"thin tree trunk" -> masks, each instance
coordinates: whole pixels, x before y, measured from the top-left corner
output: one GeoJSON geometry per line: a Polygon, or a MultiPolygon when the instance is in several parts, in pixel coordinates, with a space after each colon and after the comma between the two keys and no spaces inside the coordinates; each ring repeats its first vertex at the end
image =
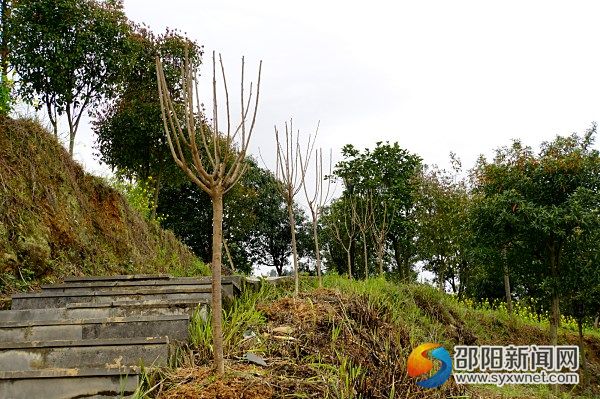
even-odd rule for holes
{"type": "Polygon", "coordinates": [[[450,283],[451,283],[452,291],[455,294],[457,294],[458,289],[457,288],[456,281],[456,277],[453,273],[450,283]]]}
{"type": "Polygon", "coordinates": [[[232,273],[235,271],[235,267],[233,261],[227,242],[224,238],[223,240],[223,245],[225,249],[228,259],[232,273]]]}
{"type": "Polygon", "coordinates": [[[51,122],[53,130],[54,135],[58,140],[58,130],[57,121],[55,120],[51,120],[51,122]]]}
{"type": "Polygon", "coordinates": [[[404,281],[408,280],[408,276],[406,276],[404,272],[405,272],[401,254],[400,242],[399,241],[396,237],[392,237],[392,241],[394,249],[394,257],[396,261],[398,269],[399,269],[401,279],[404,281]]]}
{"type": "Polygon", "coordinates": [[[467,262],[463,259],[461,259],[460,266],[461,264],[460,270],[459,283],[458,296],[459,300],[464,298],[465,288],[466,287],[468,283],[467,262]]]}
{"type": "Polygon", "coordinates": [[[222,237],[223,207],[223,194],[220,192],[214,194],[212,198],[213,212],[213,228],[212,251],[212,314],[213,352],[216,372],[220,375],[224,374],[223,344],[222,321],[222,304],[221,285],[222,237]]]}
{"type": "Polygon", "coordinates": [[[69,127],[69,153],[72,159],[73,156],[74,148],[75,133],[75,129],[72,118],[71,114],[70,105],[67,105],[66,109],[66,113],[69,127]]]}
{"type": "Polygon", "coordinates": [[[315,245],[315,249],[316,253],[315,252],[316,260],[316,265],[318,280],[318,286],[321,287],[323,286],[322,282],[321,261],[319,244],[318,235],[318,226],[316,218],[314,214],[313,215],[313,233],[315,245]]]}
{"type": "Polygon", "coordinates": [[[278,277],[281,277],[283,274],[283,264],[274,264],[276,271],[278,277]]]}
{"type": "Polygon", "coordinates": [[[53,115],[53,110],[50,102],[46,102],[46,105],[49,119],[53,129],[54,136],[58,139],[58,126],[56,111],[54,108],[54,113],[53,115]]]}
{"type": "Polygon", "coordinates": [[[382,276],[383,276],[384,272],[383,271],[383,248],[384,247],[380,246],[378,248],[378,257],[379,275],[382,276]]]}
{"type": "Polygon", "coordinates": [[[69,153],[71,157],[73,157],[74,151],[74,145],[75,135],[72,133],[70,133],[69,142],[69,153]]]}
{"type": "Polygon", "coordinates": [[[583,321],[581,318],[577,318],[578,329],[579,341],[579,348],[581,360],[582,378],[582,385],[585,391],[589,386],[589,382],[588,367],[586,357],[584,340],[583,331],[583,324],[582,326],[583,321]]]}
{"type": "Polygon", "coordinates": [[[440,268],[438,274],[438,287],[441,292],[445,292],[445,267],[444,262],[441,262],[440,264],[440,268]]]}
{"type": "Polygon", "coordinates": [[[504,277],[504,281],[505,295],[508,313],[511,314],[513,313],[512,299],[511,294],[510,280],[508,264],[507,266],[506,261],[504,261],[503,272],[504,277]]]}
{"type": "MultiPolygon", "coordinates": [[[[357,257],[356,253],[357,249],[357,240],[355,240],[353,236],[350,242],[350,247],[349,249],[350,253],[350,257],[351,271],[358,270],[358,266],[356,267],[355,268],[357,257]]],[[[353,279],[353,273],[352,275],[351,279],[352,277],[353,279]]]]}
{"type": "Polygon", "coordinates": [[[600,322],[600,315],[597,315],[594,322],[594,329],[598,329],[600,322]]]}
{"type": "Polygon", "coordinates": [[[349,279],[352,279],[352,269],[351,256],[351,252],[349,248],[347,251],[346,249],[347,256],[348,274],[349,279]]]}
{"type": "Polygon", "coordinates": [[[511,293],[510,280],[509,270],[505,246],[502,250],[503,273],[505,296],[507,306],[508,314],[512,314],[513,310],[511,293]]]}
{"type": "Polygon", "coordinates": [[[363,232],[362,231],[363,247],[364,264],[365,270],[365,279],[369,279],[368,264],[367,244],[366,242],[366,234],[363,232]]]}
{"type": "Polygon", "coordinates": [[[385,240],[384,238],[382,242],[379,238],[382,236],[376,234],[375,239],[375,240],[377,247],[376,249],[377,263],[379,274],[381,276],[383,276],[383,253],[385,244],[385,240]]]}
{"type": "Polygon", "coordinates": [[[558,341],[558,328],[560,316],[559,299],[557,293],[553,291],[551,302],[551,312],[550,323],[551,321],[550,330],[550,335],[551,345],[557,345],[558,341]]]}
{"type": "Polygon", "coordinates": [[[161,171],[160,169],[156,178],[154,191],[153,196],[153,200],[151,218],[152,220],[156,220],[157,206],[158,208],[159,193],[161,186],[162,169],[161,171]]]}
{"type": "Polygon", "coordinates": [[[409,262],[408,258],[403,258],[402,262],[403,272],[404,276],[405,274],[405,282],[410,282],[411,278],[411,270],[409,266],[409,262]]]}
{"type": "Polygon", "coordinates": [[[551,309],[550,320],[550,340],[551,345],[557,345],[558,341],[558,330],[560,319],[559,297],[557,288],[558,270],[558,250],[556,247],[556,243],[552,243],[550,250],[550,265],[552,281],[551,309]]]}
{"type": "Polygon", "coordinates": [[[295,220],[295,216],[293,210],[292,203],[288,201],[288,211],[291,229],[292,248],[293,254],[294,270],[295,288],[294,295],[297,296],[299,292],[299,278],[298,261],[297,244],[296,239],[295,220]]]}

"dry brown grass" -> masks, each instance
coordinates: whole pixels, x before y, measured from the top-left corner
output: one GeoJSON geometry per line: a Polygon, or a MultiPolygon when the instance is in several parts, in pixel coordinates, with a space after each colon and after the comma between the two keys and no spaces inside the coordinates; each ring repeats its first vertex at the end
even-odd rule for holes
{"type": "Polygon", "coordinates": [[[257,369],[251,365],[235,364],[227,368],[225,376],[221,379],[215,379],[211,368],[206,367],[181,368],[168,377],[170,382],[163,385],[168,388],[157,393],[157,397],[163,399],[267,399],[273,397],[273,390],[266,381],[257,378],[257,369]]]}
{"type": "Polygon", "coordinates": [[[242,344],[248,350],[256,350],[269,365],[265,368],[248,364],[239,358],[228,360],[227,367],[228,372],[223,379],[217,379],[207,367],[210,363],[210,355],[195,356],[196,366],[178,370],[175,374],[166,373],[161,393],[155,396],[162,399],[183,398],[239,398],[243,397],[282,398],[296,397],[315,398],[388,398],[395,392],[394,398],[443,398],[462,393],[462,389],[451,382],[436,390],[423,390],[416,385],[414,380],[407,376],[405,361],[411,349],[409,332],[391,321],[386,309],[370,305],[364,297],[344,294],[331,289],[319,289],[301,293],[298,297],[285,297],[260,303],[257,308],[266,316],[266,323],[255,331],[256,336],[242,344]]]}

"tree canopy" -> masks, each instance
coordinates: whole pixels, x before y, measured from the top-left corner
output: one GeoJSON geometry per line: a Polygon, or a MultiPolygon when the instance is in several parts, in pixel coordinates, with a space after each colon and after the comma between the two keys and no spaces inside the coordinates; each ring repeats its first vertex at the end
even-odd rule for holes
{"type": "Polygon", "coordinates": [[[160,102],[156,87],[156,74],[155,59],[158,54],[162,55],[165,74],[174,100],[181,108],[183,96],[179,80],[179,76],[186,49],[191,62],[199,64],[202,52],[201,48],[194,42],[175,31],[167,30],[164,34],[157,36],[144,27],[137,27],[131,38],[133,49],[133,67],[124,80],[124,85],[114,100],[107,103],[95,114],[94,128],[97,138],[96,147],[99,152],[100,160],[124,176],[142,181],[150,181],[154,191],[154,210],[157,205],[161,185],[181,184],[184,176],[172,160],[165,133],[161,115],[160,102]]]}
{"type": "Polygon", "coordinates": [[[122,2],[117,0],[98,1],[94,0],[22,0],[14,4],[9,22],[9,34],[10,62],[19,78],[17,88],[24,101],[34,104],[37,109],[45,108],[56,135],[58,135],[58,117],[66,115],[69,131],[69,153],[73,154],[75,136],[84,112],[115,93],[122,83],[124,75],[130,70],[132,50],[130,26],[124,13],[122,2]]]}
{"type": "Polygon", "coordinates": [[[387,236],[391,243],[398,272],[402,279],[408,280],[412,277],[411,263],[415,254],[414,231],[415,227],[414,208],[415,196],[417,188],[416,177],[421,164],[421,158],[400,147],[398,143],[393,144],[378,142],[373,150],[367,148],[362,152],[351,145],[347,145],[342,148],[343,160],[337,163],[333,174],[344,182],[344,191],[342,196],[364,196],[368,193],[372,196],[375,203],[384,202],[387,206],[387,215],[390,225],[387,236]]]}
{"type": "Polygon", "coordinates": [[[575,134],[542,143],[539,153],[535,155],[532,149],[516,141],[509,147],[499,148],[492,163],[481,160],[475,172],[477,185],[475,190],[497,206],[488,208],[488,216],[496,221],[493,234],[502,245],[510,241],[524,242],[531,259],[537,259],[543,268],[538,269],[535,261],[527,261],[525,273],[540,271],[541,277],[537,288],[551,300],[551,328],[552,342],[556,343],[560,315],[559,300],[564,294],[564,284],[565,268],[563,256],[569,250],[575,235],[593,235],[598,226],[600,177],[600,155],[592,146],[596,130],[595,124],[582,136],[575,134]]]}

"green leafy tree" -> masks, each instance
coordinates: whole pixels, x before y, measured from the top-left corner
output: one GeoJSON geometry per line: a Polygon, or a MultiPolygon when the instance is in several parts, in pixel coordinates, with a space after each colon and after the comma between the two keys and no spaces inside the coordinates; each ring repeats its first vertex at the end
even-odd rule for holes
{"type": "Polygon", "coordinates": [[[540,263],[531,262],[527,271],[533,274],[541,269],[542,278],[537,282],[529,282],[548,295],[550,302],[550,333],[552,345],[557,343],[557,331],[560,320],[560,297],[566,295],[562,277],[566,271],[563,258],[567,245],[576,232],[598,220],[598,208],[596,202],[600,188],[600,155],[592,147],[596,130],[595,125],[582,136],[575,134],[565,137],[558,136],[554,141],[542,143],[540,151],[536,156],[531,149],[516,141],[512,146],[499,149],[493,162],[480,161],[474,173],[478,191],[487,198],[503,198],[496,213],[507,212],[506,205],[510,204],[511,218],[500,218],[507,223],[514,241],[522,241],[533,258],[538,258],[540,263]]]}
{"type": "MultiPolygon", "coordinates": [[[[281,184],[271,172],[256,165],[250,169],[240,185],[240,190],[244,194],[235,203],[232,214],[240,220],[245,220],[248,233],[245,236],[248,257],[253,264],[274,267],[278,276],[283,275],[285,267],[289,266],[289,260],[293,252],[289,213],[286,200],[280,188],[281,184]]],[[[295,202],[292,207],[294,218],[298,257],[304,257],[310,253],[308,241],[309,229],[306,215],[295,202]]]]}
{"type": "Polygon", "coordinates": [[[173,231],[177,237],[192,249],[194,253],[206,263],[210,262],[212,254],[211,245],[212,223],[211,203],[209,195],[196,189],[192,183],[187,183],[175,186],[166,186],[160,191],[157,212],[165,217],[161,224],[163,227],[173,231]]]}
{"type": "MultiPolygon", "coordinates": [[[[345,188],[344,194],[364,196],[371,192],[373,202],[377,204],[385,204],[387,218],[389,225],[387,232],[387,239],[392,245],[395,259],[399,273],[402,279],[407,280],[411,278],[413,274],[411,263],[414,259],[416,252],[415,237],[416,231],[415,206],[415,196],[417,188],[417,181],[416,176],[421,164],[421,158],[400,147],[398,143],[393,144],[378,142],[373,150],[365,149],[362,153],[351,145],[347,145],[342,148],[343,160],[337,163],[334,170],[334,174],[343,180],[345,188]]],[[[373,223],[383,223],[377,220],[373,223]]]]}
{"type": "Polygon", "coordinates": [[[18,92],[25,101],[33,103],[38,109],[46,108],[54,133],[58,136],[58,117],[65,114],[69,128],[69,153],[73,155],[74,140],[83,114],[87,109],[96,105],[105,98],[112,96],[121,83],[124,75],[130,69],[130,29],[123,11],[122,1],[114,0],[102,2],[94,0],[20,0],[14,5],[9,23],[9,47],[11,51],[10,61],[18,77],[18,92]]]}
{"type": "Polygon", "coordinates": [[[535,284],[527,284],[527,277],[543,278],[529,266],[536,263],[536,255],[530,244],[524,241],[519,231],[520,218],[515,205],[519,197],[513,189],[492,195],[482,195],[480,188],[476,188],[473,197],[472,206],[470,207],[469,224],[477,247],[475,251],[480,263],[488,266],[480,269],[479,277],[473,276],[473,282],[474,286],[471,292],[481,298],[486,297],[490,299],[503,297],[507,305],[507,311],[512,312],[512,297],[516,294],[514,289],[521,289],[521,295],[538,295],[531,291],[535,284]],[[498,284],[498,276],[502,276],[502,285],[498,284]],[[523,291],[529,288],[529,292],[523,291]]]}
{"type": "Polygon", "coordinates": [[[144,182],[150,182],[153,189],[153,206],[152,217],[155,218],[161,184],[180,184],[183,180],[183,175],[173,161],[167,144],[161,113],[160,102],[156,88],[156,72],[155,59],[158,54],[162,54],[166,79],[171,89],[171,94],[179,107],[183,107],[181,88],[179,84],[180,72],[186,47],[192,62],[197,65],[200,61],[201,49],[197,44],[176,32],[168,30],[163,35],[157,36],[145,28],[140,27],[131,35],[135,55],[133,67],[130,73],[126,76],[124,86],[117,99],[109,103],[95,114],[94,130],[97,136],[97,146],[101,161],[128,177],[144,182]]]}
{"type": "MultiPolygon", "coordinates": [[[[271,208],[274,212],[265,218],[260,229],[252,239],[253,243],[251,247],[253,250],[252,255],[253,262],[257,265],[262,265],[274,268],[278,277],[286,274],[286,269],[290,265],[290,256],[292,256],[291,233],[287,208],[288,207],[276,209],[271,208]]],[[[295,220],[296,226],[295,228],[296,234],[298,257],[302,258],[312,253],[310,249],[310,233],[308,221],[305,215],[299,206],[294,205],[295,220]]]]}
{"type": "Polygon", "coordinates": [[[470,230],[468,226],[468,211],[470,203],[470,199],[465,182],[459,177],[461,170],[460,161],[451,153],[451,159],[453,167],[453,171],[441,170],[436,167],[424,169],[420,178],[419,191],[416,197],[417,241],[418,259],[423,262],[425,269],[435,273],[439,289],[444,291],[448,281],[454,293],[462,293],[467,279],[470,249],[470,230]]]}

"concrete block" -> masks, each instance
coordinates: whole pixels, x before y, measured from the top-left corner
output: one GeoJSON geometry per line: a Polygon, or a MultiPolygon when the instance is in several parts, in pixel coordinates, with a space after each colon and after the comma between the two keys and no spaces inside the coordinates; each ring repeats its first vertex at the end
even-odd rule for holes
{"type": "Polygon", "coordinates": [[[57,399],[89,398],[100,399],[129,398],[135,391],[139,383],[139,370],[132,368],[124,368],[120,369],[60,369],[24,372],[0,372],[0,398],[11,399],[30,399],[34,398],[57,399]]]}
{"type": "Polygon", "coordinates": [[[210,288],[187,288],[167,289],[159,287],[152,288],[137,288],[134,290],[123,290],[107,292],[93,292],[74,294],[69,294],[49,292],[45,292],[22,294],[14,294],[11,309],[54,308],[66,307],[67,303],[92,303],[97,304],[121,301],[175,300],[179,300],[204,302],[211,297],[210,288]]]}
{"type": "Polygon", "coordinates": [[[197,306],[205,306],[210,301],[207,299],[203,301],[189,301],[185,300],[175,301],[116,301],[98,304],[90,303],[68,303],[65,308],[35,309],[26,309],[18,310],[0,311],[0,327],[3,323],[12,322],[25,322],[31,320],[38,320],[43,321],[69,319],[83,319],[117,317],[125,317],[137,315],[141,316],[162,315],[190,315],[197,306]]]}
{"type": "Polygon", "coordinates": [[[65,341],[35,341],[23,343],[0,343],[0,371],[31,371],[56,368],[112,368],[117,369],[123,366],[139,365],[156,366],[166,365],[169,353],[168,339],[162,338],[151,338],[137,339],[108,339],[65,341]]]}
{"type": "Polygon", "coordinates": [[[170,340],[187,341],[188,337],[189,315],[165,315],[118,317],[91,319],[37,320],[9,322],[0,325],[0,342],[15,342],[61,340],[79,340],[94,339],[127,338],[162,337],[168,336],[170,340]]]}
{"type": "Polygon", "coordinates": [[[112,281],[135,280],[164,280],[174,278],[170,275],[166,274],[150,275],[152,274],[134,274],[132,275],[126,275],[104,276],[87,276],[75,277],[77,276],[63,278],[65,282],[81,282],[104,281],[112,281]]]}
{"type": "Polygon", "coordinates": [[[88,289],[109,289],[117,287],[144,287],[169,286],[202,285],[210,285],[210,281],[206,282],[193,278],[182,277],[180,278],[175,278],[151,280],[118,280],[108,281],[104,280],[76,282],[68,282],[61,284],[41,285],[42,290],[48,290],[57,291],[87,288],[88,289]]]}

